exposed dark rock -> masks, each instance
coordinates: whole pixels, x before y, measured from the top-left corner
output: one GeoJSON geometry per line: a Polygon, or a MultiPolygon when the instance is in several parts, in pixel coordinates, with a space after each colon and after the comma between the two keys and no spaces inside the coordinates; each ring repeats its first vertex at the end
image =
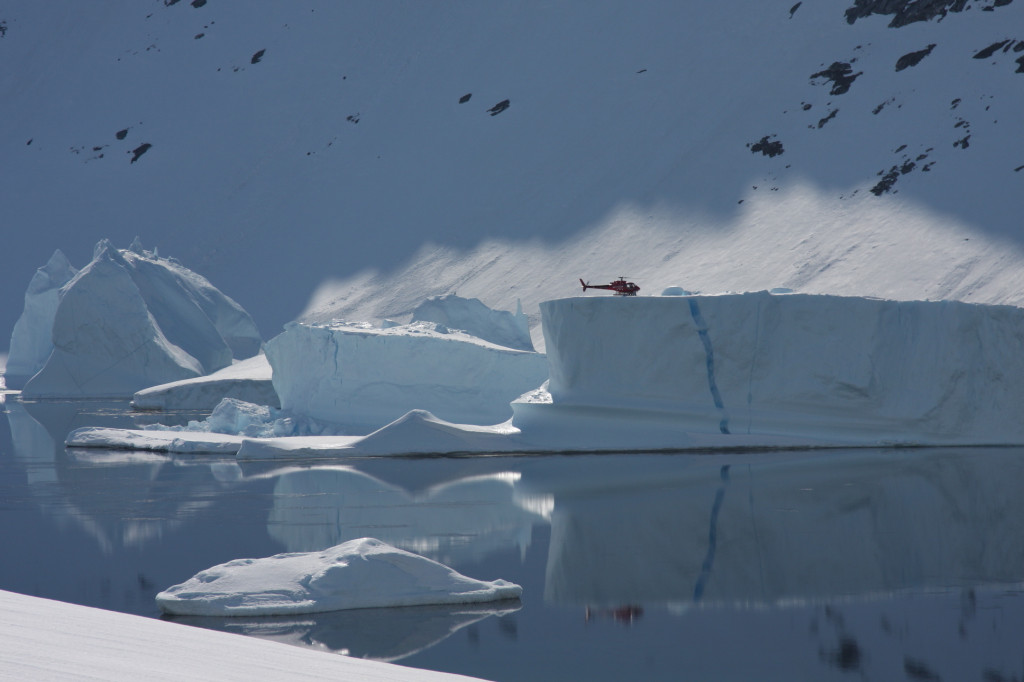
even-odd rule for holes
{"type": "Polygon", "coordinates": [[[265,54],[266,50],[262,49],[252,55],[250,62],[252,64],[256,64],[260,62],[265,54]]]}
{"type": "Polygon", "coordinates": [[[471,99],[472,93],[468,93],[459,98],[459,103],[462,104],[467,102],[471,99]]]}
{"type": "Polygon", "coordinates": [[[823,78],[833,83],[830,93],[834,95],[839,95],[847,92],[852,84],[863,72],[853,73],[851,64],[846,62],[833,62],[828,68],[811,75],[810,79],[823,78]]]}
{"type": "Polygon", "coordinates": [[[958,148],[965,149],[969,147],[969,140],[972,135],[969,134],[959,140],[954,141],[953,146],[958,148]]]}
{"type": "Polygon", "coordinates": [[[973,55],[973,58],[978,59],[986,59],[992,56],[994,53],[1003,48],[1013,41],[1009,39],[1001,41],[992,44],[973,55]]]}
{"type": "Polygon", "coordinates": [[[5,37],[7,32],[8,28],[6,20],[2,20],[0,23],[0,38],[5,37]]]}
{"type": "Polygon", "coordinates": [[[194,36],[194,39],[200,39],[204,37],[205,33],[199,33],[194,36]]]}
{"type": "Polygon", "coordinates": [[[1024,57],[1021,57],[1016,60],[1018,67],[1015,71],[1015,73],[1024,73],[1024,57]]]}
{"type": "Polygon", "coordinates": [[[754,154],[761,152],[764,156],[773,157],[783,154],[784,150],[781,141],[772,139],[776,135],[766,135],[758,141],[754,143],[748,143],[747,146],[754,154]]]}
{"type": "Polygon", "coordinates": [[[1020,172],[1023,168],[1024,170],[1024,165],[1022,165],[1017,167],[1013,170],[1016,172],[1020,172]]]}
{"type": "Polygon", "coordinates": [[[936,46],[936,44],[929,44],[927,48],[906,54],[900,57],[896,62],[895,69],[898,72],[910,67],[915,66],[925,57],[929,55],[936,46]]]}
{"type": "Polygon", "coordinates": [[[118,131],[115,134],[116,139],[121,140],[125,139],[129,131],[130,130],[126,128],[118,131]]]}
{"type": "MultiPolygon", "coordinates": [[[[880,171],[876,174],[881,176],[879,181],[869,190],[876,196],[891,192],[897,192],[893,188],[899,178],[915,170],[928,173],[935,162],[921,164],[934,149],[930,147],[923,152],[918,154],[913,158],[908,154],[903,154],[901,162],[892,166],[887,170],[880,171]]],[[[908,146],[904,144],[896,148],[893,152],[898,154],[906,150],[908,146]]]]}
{"type": "Polygon", "coordinates": [[[951,109],[956,109],[962,101],[962,99],[961,98],[957,98],[951,101],[951,109]]]}
{"type": "Polygon", "coordinates": [[[858,643],[853,637],[848,636],[844,636],[840,639],[838,648],[834,651],[829,653],[828,658],[829,662],[844,671],[855,671],[861,669],[862,657],[862,653],[858,643]]]}
{"type": "Polygon", "coordinates": [[[200,8],[206,5],[207,4],[207,0],[192,0],[191,5],[194,8],[200,8]]]}
{"type": "Polygon", "coordinates": [[[491,116],[495,116],[501,113],[506,110],[510,107],[510,99],[505,99],[495,105],[491,108],[487,110],[491,116]]]}
{"type": "Polygon", "coordinates": [[[881,196],[882,194],[890,192],[898,179],[900,174],[897,166],[893,166],[890,170],[883,175],[881,180],[869,190],[876,196],[881,196]]]}
{"type": "Polygon", "coordinates": [[[854,5],[846,10],[845,15],[848,23],[853,24],[857,19],[867,17],[873,14],[894,16],[888,26],[896,28],[920,21],[928,21],[936,18],[941,21],[950,12],[959,13],[969,8],[969,0],[854,0],[854,5]]]}
{"type": "Polygon", "coordinates": [[[360,114],[357,112],[356,114],[347,116],[346,120],[354,124],[358,124],[360,120],[360,114]]]}
{"type": "Polygon", "coordinates": [[[817,124],[817,128],[821,128],[838,114],[839,111],[838,108],[830,111],[828,115],[820,119],[817,124]]]}
{"type": "Polygon", "coordinates": [[[791,7],[789,11],[789,18],[792,19],[792,18],[795,13],[800,7],[802,5],[802,1],[798,2],[791,7]]]}
{"type": "Polygon", "coordinates": [[[35,138],[31,138],[26,142],[26,146],[30,146],[32,143],[34,139],[35,138]]]}
{"type": "Polygon", "coordinates": [[[809,103],[802,103],[802,109],[803,111],[807,111],[811,109],[812,107],[813,106],[809,103]]]}
{"type": "MultiPolygon", "coordinates": [[[[872,111],[873,114],[876,115],[882,111],[885,107],[895,102],[895,97],[893,97],[884,101],[875,107],[872,111]]],[[[899,109],[901,105],[897,107],[899,109]]]]}
{"type": "Polygon", "coordinates": [[[181,0],[164,0],[164,5],[167,6],[171,6],[178,3],[181,0]]]}
{"type": "Polygon", "coordinates": [[[130,163],[134,163],[153,146],[149,143],[144,143],[137,147],[131,152],[132,156],[130,163]]]}
{"type": "Polygon", "coordinates": [[[936,682],[942,678],[928,666],[924,662],[909,658],[905,658],[904,665],[904,670],[908,678],[915,680],[922,680],[930,682],[936,682]]]}

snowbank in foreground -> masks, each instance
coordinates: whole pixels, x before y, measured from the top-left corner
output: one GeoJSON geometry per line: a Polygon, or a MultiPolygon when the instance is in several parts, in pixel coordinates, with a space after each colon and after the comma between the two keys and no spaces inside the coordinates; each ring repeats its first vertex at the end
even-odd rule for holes
{"type": "Polygon", "coordinates": [[[511,418],[510,402],[522,393],[540,385],[547,377],[547,364],[543,354],[507,349],[434,323],[422,322],[382,329],[365,324],[334,323],[329,325],[288,324],[283,333],[266,343],[266,356],[273,369],[273,383],[284,410],[319,420],[372,429],[395,420],[411,410],[426,409],[444,420],[474,424],[495,424],[511,418]]]}
{"type": "Polygon", "coordinates": [[[865,298],[759,292],[713,296],[570,298],[544,302],[541,307],[550,371],[548,394],[538,393],[516,401],[514,423],[527,439],[553,442],[570,435],[575,446],[627,447],[643,439],[668,442],[678,433],[720,433],[723,446],[739,435],[821,438],[847,443],[980,444],[1024,443],[1024,367],[1019,358],[1024,341],[1024,308],[947,302],[897,301],[865,298]],[[574,420],[579,427],[568,434],[564,427],[574,420]]]}
{"type": "Polygon", "coordinates": [[[361,538],[318,552],[281,554],[261,559],[239,559],[203,571],[186,582],[159,593],[156,598],[158,604],[166,613],[186,615],[283,615],[348,609],[484,602],[519,598],[522,592],[521,587],[500,579],[488,582],[468,578],[441,564],[370,538],[361,538]]]}
{"type": "MultiPolygon", "coordinates": [[[[136,240],[129,250],[117,250],[105,239],[96,245],[93,260],[60,289],[46,348],[36,348],[37,354],[47,353],[46,364],[25,384],[24,396],[36,398],[67,397],[131,397],[136,391],[149,386],[199,376],[229,366],[233,356],[248,357],[258,352],[261,341],[254,323],[243,309],[202,277],[175,262],[143,250],[136,240]]],[[[41,332],[48,318],[52,296],[26,297],[27,309],[22,319],[35,320],[35,343],[42,344],[41,332]]]]}
{"type": "Polygon", "coordinates": [[[185,626],[153,619],[0,591],[0,642],[0,677],[19,680],[103,680],[107,682],[134,682],[141,679],[174,682],[182,680],[228,682],[278,681],[284,677],[306,680],[348,680],[354,682],[419,682],[473,679],[461,676],[417,669],[297,647],[256,638],[185,626]]]}
{"type": "Polygon", "coordinates": [[[259,354],[250,358],[242,360],[209,375],[153,386],[136,392],[132,400],[132,407],[141,410],[212,410],[226,397],[260,405],[279,407],[279,401],[272,384],[272,371],[265,355],[259,354]]]}

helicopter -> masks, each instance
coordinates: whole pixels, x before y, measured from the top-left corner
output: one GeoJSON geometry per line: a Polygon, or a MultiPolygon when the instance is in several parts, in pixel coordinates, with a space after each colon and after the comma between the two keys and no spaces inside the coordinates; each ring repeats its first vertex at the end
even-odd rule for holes
{"type": "Polygon", "coordinates": [[[636,296],[640,288],[636,283],[626,281],[625,276],[621,276],[618,280],[614,281],[609,284],[599,285],[591,285],[583,281],[581,277],[579,281],[583,288],[584,292],[589,288],[610,290],[619,296],[636,296]]]}

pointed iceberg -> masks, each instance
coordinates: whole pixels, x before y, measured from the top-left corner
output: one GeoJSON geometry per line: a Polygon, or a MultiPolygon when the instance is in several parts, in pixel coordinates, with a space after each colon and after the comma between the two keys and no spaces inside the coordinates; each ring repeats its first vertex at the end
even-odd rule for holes
{"type": "MultiPolygon", "coordinates": [[[[49,328],[50,341],[46,363],[25,385],[23,395],[36,398],[75,397],[129,398],[137,391],[153,385],[204,375],[230,365],[233,357],[247,357],[258,351],[261,342],[254,323],[243,309],[202,277],[176,263],[142,251],[137,240],[129,250],[118,251],[105,239],[95,247],[93,260],[61,288],[49,328]]],[[[45,327],[45,319],[36,324],[45,327]]],[[[36,338],[36,347],[44,343],[36,338]]]]}

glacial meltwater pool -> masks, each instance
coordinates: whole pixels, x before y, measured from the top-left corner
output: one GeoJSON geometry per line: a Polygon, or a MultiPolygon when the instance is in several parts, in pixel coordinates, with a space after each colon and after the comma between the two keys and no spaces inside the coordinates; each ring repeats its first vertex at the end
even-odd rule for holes
{"type": "Polygon", "coordinates": [[[184,619],[180,622],[356,656],[498,680],[1019,680],[1024,674],[1024,448],[843,450],[766,453],[368,458],[310,462],[236,462],[233,458],[65,449],[61,442],[70,429],[87,425],[131,427],[149,421],[185,420],[196,415],[133,414],[124,403],[82,402],[23,403],[7,394],[0,433],[0,589],[157,618],[154,594],[213,565],[239,558],[321,549],[366,535],[433,558],[477,579],[503,578],[524,586],[522,601],[478,606],[364,610],[285,618],[184,619]]]}

